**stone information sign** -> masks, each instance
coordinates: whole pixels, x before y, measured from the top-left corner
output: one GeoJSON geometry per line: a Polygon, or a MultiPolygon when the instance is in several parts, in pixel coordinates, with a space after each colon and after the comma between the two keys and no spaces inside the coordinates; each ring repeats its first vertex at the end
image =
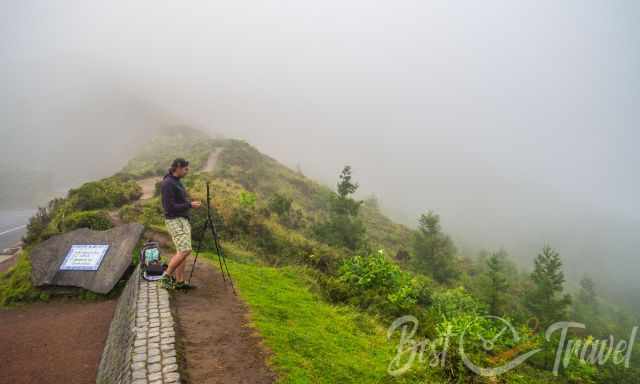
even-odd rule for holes
{"type": "Polygon", "coordinates": [[[99,269],[101,262],[109,248],[109,245],[105,244],[87,244],[79,245],[73,244],[67,254],[59,270],[93,271],[97,271],[99,269]]]}
{"type": "Polygon", "coordinates": [[[102,294],[110,292],[122,277],[131,265],[134,255],[134,250],[144,230],[144,225],[135,223],[121,225],[105,231],[95,231],[85,228],[78,229],[52,237],[37,245],[31,250],[29,255],[32,265],[31,277],[33,285],[39,287],[78,287],[102,294]]]}

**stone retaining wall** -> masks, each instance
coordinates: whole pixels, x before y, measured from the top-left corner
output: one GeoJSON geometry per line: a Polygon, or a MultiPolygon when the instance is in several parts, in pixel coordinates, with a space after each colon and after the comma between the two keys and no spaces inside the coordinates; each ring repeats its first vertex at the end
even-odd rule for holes
{"type": "Polygon", "coordinates": [[[148,282],[141,278],[137,267],[123,291],[116,308],[99,368],[96,383],[101,384],[180,384],[176,354],[174,322],[170,307],[169,293],[156,282],[148,282]]]}
{"type": "Polygon", "coordinates": [[[134,337],[133,328],[135,328],[136,311],[138,291],[140,282],[140,270],[138,266],[132,274],[122,292],[114,313],[106,343],[99,366],[96,382],[98,384],[127,384],[131,383],[131,355],[134,343],[134,337]]]}

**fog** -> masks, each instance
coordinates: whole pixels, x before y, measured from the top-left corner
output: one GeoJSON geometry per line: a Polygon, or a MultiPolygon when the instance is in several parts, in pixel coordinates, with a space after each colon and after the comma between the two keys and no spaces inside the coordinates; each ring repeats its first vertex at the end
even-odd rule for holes
{"type": "Polygon", "coordinates": [[[114,173],[156,127],[181,123],[228,137],[245,139],[264,152],[318,180],[333,186],[343,164],[352,164],[362,197],[375,193],[387,214],[412,227],[420,213],[430,209],[441,215],[445,230],[452,234],[461,253],[472,256],[481,249],[503,248],[527,266],[545,242],[560,250],[566,273],[574,282],[587,272],[619,300],[640,306],[639,278],[640,181],[637,176],[640,111],[640,3],[632,1],[486,1],[482,2],[418,1],[321,1],[109,2],[58,1],[46,2],[3,2],[0,6],[0,144],[5,166],[14,171],[1,184],[13,183],[24,172],[44,173],[51,190],[63,189],[85,180],[114,173]]]}

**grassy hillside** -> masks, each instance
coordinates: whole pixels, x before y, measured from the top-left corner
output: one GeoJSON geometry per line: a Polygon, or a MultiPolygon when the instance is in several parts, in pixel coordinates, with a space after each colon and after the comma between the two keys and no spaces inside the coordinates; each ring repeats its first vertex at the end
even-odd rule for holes
{"type": "MultiPolygon", "coordinates": [[[[230,271],[236,282],[240,295],[249,305],[252,315],[252,324],[260,331],[266,346],[274,353],[270,365],[277,371],[282,383],[363,383],[387,383],[438,382],[437,376],[430,375],[424,370],[397,380],[386,374],[388,364],[395,354],[394,345],[386,340],[386,331],[376,319],[347,306],[336,306],[326,303],[314,290],[315,281],[310,270],[299,267],[274,268],[245,263],[229,262],[230,271]]],[[[213,261],[212,265],[216,267],[215,256],[209,252],[207,257],[213,261]]]]}
{"type": "MultiPolygon", "coordinates": [[[[320,184],[286,167],[275,160],[261,153],[244,141],[229,140],[220,156],[216,177],[234,181],[247,190],[255,193],[262,201],[267,201],[273,196],[277,194],[285,196],[291,199],[294,205],[294,211],[298,212],[307,220],[315,220],[323,218],[328,210],[330,200],[332,192],[331,188],[320,184]]],[[[411,237],[411,232],[407,227],[393,222],[380,212],[377,206],[364,204],[361,214],[367,226],[367,233],[370,242],[374,248],[384,248],[391,254],[395,254],[400,248],[406,248],[411,237]]]]}
{"type": "MultiPolygon", "coordinates": [[[[464,259],[455,254],[455,248],[448,237],[440,232],[435,215],[423,216],[425,227],[437,234],[421,245],[426,249],[442,249],[445,256],[417,265],[414,244],[418,233],[394,222],[380,212],[374,200],[361,203],[340,194],[339,188],[324,186],[286,167],[243,141],[228,139],[211,139],[202,133],[184,128],[154,139],[129,161],[122,171],[109,178],[88,183],[70,191],[65,199],[54,200],[34,217],[29,225],[25,255],[15,270],[0,276],[0,304],[47,298],[25,281],[29,274],[28,249],[51,236],[80,227],[103,229],[110,227],[114,218],[126,222],[141,222],[151,231],[165,232],[159,197],[143,200],[138,182],[146,177],[163,175],[173,158],[184,157],[191,161],[192,172],[183,181],[193,199],[205,200],[205,186],[208,181],[212,187],[214,213],[224,247],[231,259],[232,274],[238,281],[240,294],[250,306],[254,324],[274,353],[272,364],[284,383],[416,383],[421,382],[606,383],[617,377],[616,382],[633,383],[633,370],[624,371],[609,366],[598,369],[576,362],[555,378],[550,373],[553,349],[496,380],[483,379],[466,368],[456,348],[450,348],[442,364],[431,368],[424,362],[399,378],[394,378],[385,373],[394,352],[394,341],[386,340],[385,330],[396,317],[411,314],[420,321],[419,337],[430,340],[439,347],[467,332],[472,345],[467,351],[473,359],[486,365],[504,363],[522,350],[545,346],[542,330],[530,328],[530,314],[523,300],[533,285],[527,276],[508,266],[497,275],[490,271],[499,258],[464,259]],[[520,342],[499,339],[490,354],[481,349],[483,339],[500,337],[500,330],[483,316],[494,312],[495,308],[512,321],[522,335],[520,342]],[[338,244],[325,234],[328,226],[358,230],[362,224],[363,238],[356,248],[338,244]],[[433,272],[443,261],[457,272],[445,280],[433,272]],[[489,289],[496,281],[505,284],[500,307],[489,289]],[[213,173],[201,171],[213,152],[219,153],[213,173]],[[401,250],[408,251],[402,263],[395,263],[394,256],[401,250]],[[356,212],[352,217],[340,212],[356,212]]],[[[193,210],[193,236],[197,241],[206,210],[193,210]]],[[[571,335],[580,341],[588,335],[571,335]]]]}

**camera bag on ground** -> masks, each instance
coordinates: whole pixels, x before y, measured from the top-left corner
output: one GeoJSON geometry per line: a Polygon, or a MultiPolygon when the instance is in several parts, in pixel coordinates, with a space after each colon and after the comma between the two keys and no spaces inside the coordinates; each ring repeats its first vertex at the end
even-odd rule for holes
{"type": "Polygon", "coordinates": [[[142,277],[146,280],[152,281],[159,280],[162,276],[163,273],[167,265],[163,265],[160,259],[160,252],[159,243],[155,242],[146,242],[140,252],[140,261],[142,277]]]}

